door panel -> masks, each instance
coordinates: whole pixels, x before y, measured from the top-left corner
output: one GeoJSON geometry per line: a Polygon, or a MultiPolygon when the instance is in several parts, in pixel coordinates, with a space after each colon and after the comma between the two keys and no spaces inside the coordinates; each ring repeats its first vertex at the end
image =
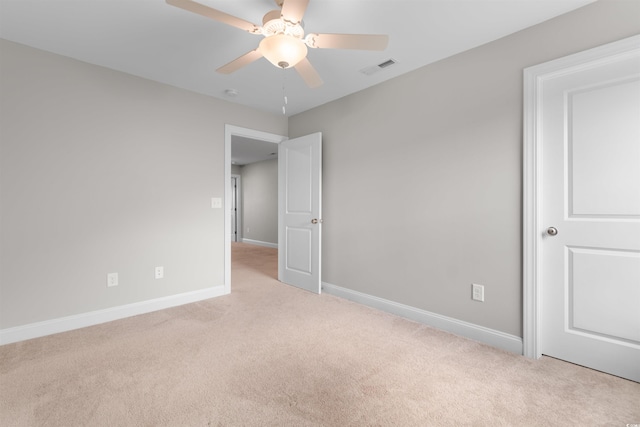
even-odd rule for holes
{"type": "Polygon", "coordinates": [[[604,337],[617,341],[640,342],[640,321],[638,321],[638,302],[640,302],[640,252],[630,251],[568,247],[569,303],[569,330],[589,334],[595,338],[604,337]]]}
{"type": "Polygon", "coordinates": [[[313,180],[312,174],[313,172],[312,164],[313,158],[312,147],[307,145],[299,146],[292,144],[284,147],[286,153],[284,161],[285,172],[287,177],[290,177],[285,188],[286,213],[291,214],[312,215],[312,199],[311,188],[313,180]]]}
{"type": "Polygon", "coordinates": [[[634,54],[622,55],[558,72],[542,80],[542,102],[541,127],[542,145],[541,316],[541,353],[631,379],[640,382],[640,48],[634,54]],[[544,232],[548,227],[555,227],[557,234],[544,232]]]}
{"type": "Polygon", "coordinates": [[[279,281],[316,293],[320,293],[321,287],[321,160],[321,134],[317,133],[280,143],[278,167],[279,173],[279,281]]]}
{"type": "Polygon", "coordinates": [[[640,104],[638,100],[640,93],[640,80],[637,77],[620,81],[608,82],[585,89],[568,92],[569,145],[568,160],[570,170],[569,189],[570,217],[605,217],[640,216],[640,168],[638,164],[640,160],[640,104]]]}
{"type": "Polygon", "coordinates": [[[301,228],[291,227],[286,227],[286,243],[288,247],[297,249],[294,251],[288,251],[286,259],[286,270],[293,271],[310,276],[312,275],[312,248],[313,234],[310,227],[301,228]]]}

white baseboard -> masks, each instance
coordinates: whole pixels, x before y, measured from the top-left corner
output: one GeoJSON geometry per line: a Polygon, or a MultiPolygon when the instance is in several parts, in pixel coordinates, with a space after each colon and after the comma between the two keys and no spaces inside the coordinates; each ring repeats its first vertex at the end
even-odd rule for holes
{"type": "Polygon", "coordinates": [[[214,287],[130,304],[86,313],[59,318],[0,330],[0,345],[8,344],[49,335],[73,330],[133,316],[182,305],[220,296],[225,294],[225,285],[214,287]]]}
{"type": "Polygon", "coordinates": [[[273,243],[260,241],[249,239],[243,238],[242,241],[244,243],[256,245],[266,247],[274,248],[278,248],[278,244],[277,243],[273,243]]]}
{"type": "Polygon", "coordinates": [[[323,282],[322,287],[324,292],[361,304],[403,317],[439,329],[517,354],[523,354],[523,345],[522,338],[484,327],[402,304],[323,282]]]}

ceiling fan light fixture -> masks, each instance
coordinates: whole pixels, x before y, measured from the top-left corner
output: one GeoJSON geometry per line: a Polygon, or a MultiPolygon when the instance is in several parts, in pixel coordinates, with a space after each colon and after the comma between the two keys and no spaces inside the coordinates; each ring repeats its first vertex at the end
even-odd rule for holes
{"type": "MultiPolygon", "coordinates": [[[[194,0],[165,0],[168,4],[203,16],[248,32],[252,34],[264,36],[257,49],[252,50],[215,70],[223,74],[230,74],[262,57],[264,57],[275,66],[283,69],[294,67],[309,88],[314,88],[323,84],[322,80],[307,58],[308,48],[337,49],[349,49],[382,51],[388,46],[388,36],[371,34],[336,34],[314,33],[305,36],[303,18],[310,0],[274,0],[279,9],[267,12],[263,17],[261,26],[213,8],[194,0]]],[[[382,68],[392,64],[385,63],[378,66],[382,68]]],[[[227,96],[235,96],[230,92],[226,92],[227,96]]],[[[286,105],[286,94],[284,100],[286,105]]]]}
{"type": "Polygon", "coordinates": [[[294,66],[307,56],[307,47],[301,39],[285,34],[277,34],[277,35],[266,37],[260,42],[259,47],[260,53],[275,66],[281,68],[289,68],[294,66]]]}

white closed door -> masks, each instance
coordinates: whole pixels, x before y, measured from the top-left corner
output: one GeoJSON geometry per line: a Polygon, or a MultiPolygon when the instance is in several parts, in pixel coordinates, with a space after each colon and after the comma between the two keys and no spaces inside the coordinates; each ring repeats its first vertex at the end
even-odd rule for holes
{"type": "Polygon", "coordinates": [[[541,118],[538,124],[542,139],[542,199],[540,228],[541,242],[541,353],[636,381],[640,381],[640,42],[633,51],[595,60],[552,73],[541,79],[541,118]]]}
{"type": "Polygon", "coordinates": [[[279,281],[319,294],[321,290],[321,183],[322,159],[321,132],[281,142],[278,150],[279,196],[279,281]]]}

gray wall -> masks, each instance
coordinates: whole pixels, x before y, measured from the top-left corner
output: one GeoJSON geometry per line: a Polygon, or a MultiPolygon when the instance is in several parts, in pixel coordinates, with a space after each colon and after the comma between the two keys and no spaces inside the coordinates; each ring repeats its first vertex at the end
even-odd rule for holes
{"type": "MultiPolygon", "coordinates": [[[[223,196],[224,123],[285,135],[288,119],[0,40],[0,328],[8,328],[223,284],[223,211],[210,209],[210,198],[223,196]],[[106,273],[120,272],[120,286],[106,289],[106,273]],[[165,280],[153,280],[153,266],[165,266],[165,280]]],[[[521,335],[521,292],[522,68],[639,33],[640,1],[601,1],[532,28],[453,57],[289,119],[289,134],[294,137],[322,130],[324,139],[324,207],[323,279],[327,282],[516,335],[521,335]],[[486,303],[470,301],[471,282],[486,284],[486,303]]]]}
{"type": "Polygon", "coordinates": [[[425,67],[382,84],[289,118],[289,136],[295,137],[319,131],[323,132],[323,281],[522,337],[521,220],[522,186],[522,68],[640,33],[640,1],[601,1],[542,24],[425,67]],[[484,304],[471,300],[471,282],[486,286],[484,304]]]}
{"type": "Polygon", "coordinates": [[[278,244],[278,163],[277,158],[245,165],[242,169],[243,228],[243,239],[249,239],[261,242],[278,244]]]}
{"type": "Polygon", "coordinates": [[[0,185],[0,329],[12,327],[222,285],[224,281],[224,209],[210,209],[211,198],[224,196],[224,125],[228,123],[278,134],[287,133],[287,119],[106,69],[6,41],[0,40],[0,126],[1,130],[0,185]],[[106,288],[106,274],[119,272],[120,286],[106,288]],[[165,279],[154,280],[154,266],[165,266],[165,279]]]}

